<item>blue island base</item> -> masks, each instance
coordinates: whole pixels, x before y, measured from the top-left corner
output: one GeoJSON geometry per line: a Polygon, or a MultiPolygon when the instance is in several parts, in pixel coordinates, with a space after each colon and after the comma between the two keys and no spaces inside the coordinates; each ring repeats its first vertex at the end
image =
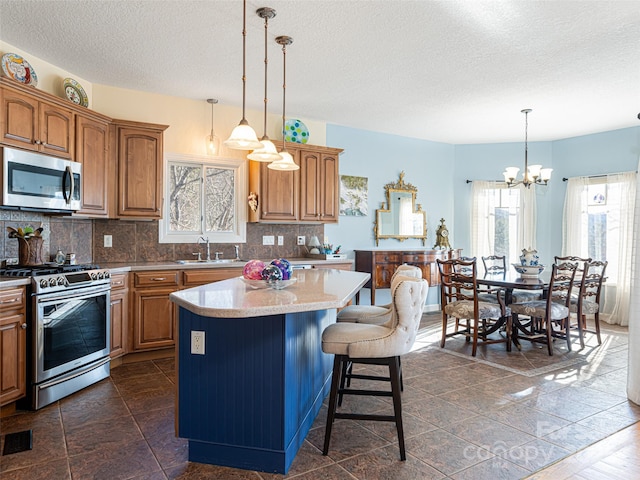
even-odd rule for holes
{"type": "Polygon", "coordinates": [[[330,388],[332,357],[321,351],[321,331],[336,320],[336,309],[246,318],[218,318],[202,317],[180,307],[178,351],[178,436],[189,440],[189,461],[275,473],[286,474],[315,419],[330,388]],[[191,331],[205,331],[205,355],[190,354],[191,331]]]}

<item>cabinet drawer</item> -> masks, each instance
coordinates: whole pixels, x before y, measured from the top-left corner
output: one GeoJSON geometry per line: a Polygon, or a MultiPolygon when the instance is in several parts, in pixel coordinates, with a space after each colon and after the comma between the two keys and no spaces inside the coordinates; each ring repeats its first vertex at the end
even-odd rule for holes
{"type": "Polygon", "coordinates": [[[401,254],[396,254],[385,252],[383,253],[376,253],[375,255],[376,263],[401,263],[401,254]]]}
{"type": "Polygon", "coordinates": [[[0,290],[0,310],[6,310],[20,308],[24,305],[25,301],[25,288],[15,288],[17,289],[0,290]]]}
{"type": "Polygon", "coordinates": [[[242,275],[242,268],[218,268],[220,269],[200,270],[187,270],[183,271],[183,285],[186,287],[197,286],[232,278],[242,275]]]}
{"type": "Polygon", "coordinates": [[[123,289],[127,288],[127,278],[128,274],[126,273],[119,273],[117,274],[112,274],[111,277],[111,286],[112,290],[116,290],[123,289]]]}
{"type": "Polygon", "coordinates": [[[428,258],[431,256],[424,254],[403,254],[402,259],[403,263],[426,264],[433,260],[433,258],[428,258]]]}
{"type": "Polygon", "coordinates": [[[177,271],[154,271],[152,272],[138,272],[134,273],[134,286],[137,287],[164,286],[178,286],[179,272],[177,271]]]}

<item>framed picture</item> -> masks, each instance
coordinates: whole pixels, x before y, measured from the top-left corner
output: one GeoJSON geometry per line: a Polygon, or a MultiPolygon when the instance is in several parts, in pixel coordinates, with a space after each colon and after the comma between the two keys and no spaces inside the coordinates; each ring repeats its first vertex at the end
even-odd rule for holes
{"type": "Polygon", "coordinates": [[[343,216],[368,216],[368,178],[356,176],[340,175],[340,210],[339,214],[343,216]]]}

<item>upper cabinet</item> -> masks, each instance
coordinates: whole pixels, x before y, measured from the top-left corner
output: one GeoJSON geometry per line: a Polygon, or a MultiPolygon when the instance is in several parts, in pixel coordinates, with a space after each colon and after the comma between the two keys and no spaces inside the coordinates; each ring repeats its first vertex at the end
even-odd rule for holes
{"type": "Polygon", "coordinates": [[[5,85],[0,85],[0,90],[2,113],[0,120],[0,137],[3,144],[19,147],[59,157],[72,159],[74,154],[74,140],[75,132],[73,111],[46,100],[43,93],[36,94],[37,90],[27,87],[34,91],[24,92],[5,85]]]}
{"type": "Polygon", "coordinates": [[[135,218],[160,219],[162,214],[163,176],[163,132],[169,126],[121,120],[114,120],[112,125],[115,148],[117,170],[115,192],[117,218],[135,218]]]}
{"type": "Polygon", "coordinates": [[[110,119],[93,115],[89,116],[88,113],[81,115],[77,113],[75,123],[76,132],[75,161],[82,164],[81,210],[77,211],[76,214],[86,216],[106,217],[109,213],[108,204],[108,180],[110,176],[109,147],[109,125],[110,119]]]}
{"type": "MultiPolygon", "coordinates": [[[[249,222],[293,222],[338,223],[339,197],[338,159],[341,149],[303,144],[295,144],[287,143],[287,149],[301,169],[294,171],[280,171],[268,169],[268,163],[249,162],[249,191],[257,197],[257,207],[249,209],[249,222]]],[[[280,151],[282,142],[274,142],[280,151]]]]}

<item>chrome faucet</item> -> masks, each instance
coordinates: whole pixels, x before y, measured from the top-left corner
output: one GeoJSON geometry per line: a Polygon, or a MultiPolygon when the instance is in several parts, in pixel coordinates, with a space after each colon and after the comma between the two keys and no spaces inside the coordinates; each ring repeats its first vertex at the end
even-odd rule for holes
{"type": "Polygon", "coordinates": [[[235,245],[234,247],[235,251],[235,260],[238,261],[240,260],[239,253],[239,245],[235,245]]]}
{"type": "Polygon", "coordinates": [[[201,237],[198,239],[198,243],[206,243],[206,261],[211,261],[210,252],[210,247],[209,238],[207,237],[201,237]]]}

